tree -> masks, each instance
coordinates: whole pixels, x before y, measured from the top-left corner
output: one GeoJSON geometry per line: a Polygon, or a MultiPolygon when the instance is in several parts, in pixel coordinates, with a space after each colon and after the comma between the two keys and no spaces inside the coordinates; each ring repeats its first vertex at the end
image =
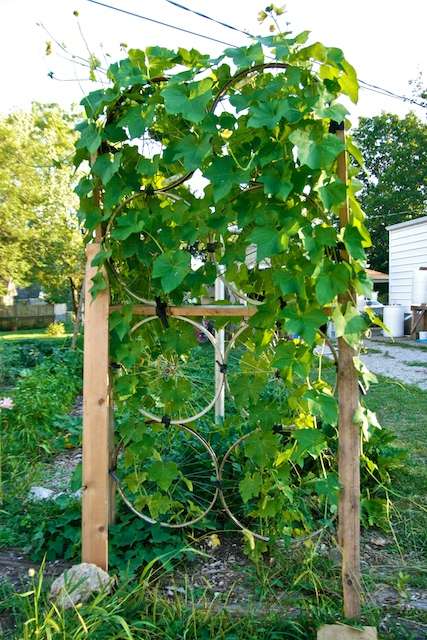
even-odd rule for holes
{"type": "Polygon", "coordinates": [[[388,234],[386,226],[415,218],[425,214],[427,195],[427,126],[412,112],[401,118],[396,114],[384,113],[379,116],[361,119],[358,127],[354,132],[354,136],[359,145],[364,156],[366,169],[359,177],[364,185],[360,195],[361,204],[367,215],[367,225],[372,236],[373,247],[369,252],[369,261],[372,268],[388,272],[388,234]]]}
{"type": "Polygon", "coordinates": [[[82,272],[83,244],[76,213],[77,199],[73,192],[74,170],[72,161],[75,136],[73,129],[74,117],[55,105],[43,105],[34,103],[30,112],[17,112],[0,119],[0,243],[2,247],[0,258],[0,291],[4,289],[10,279],[21,286],[34,282],[39,283],[49,298],[57,300],[64,299],[71,282],[72,290],[78,288],[82,272]]]}

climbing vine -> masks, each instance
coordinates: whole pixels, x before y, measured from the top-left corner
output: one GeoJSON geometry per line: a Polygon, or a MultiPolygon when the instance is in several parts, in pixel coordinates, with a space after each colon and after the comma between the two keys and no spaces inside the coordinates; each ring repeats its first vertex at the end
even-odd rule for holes
{"type": "MultiPolygon", "coordinates": [[[[75,165],[90,165],[90,172],[79,182],[80,216],[90,242],[96,231],[101,248],[93,264],[99,268],[92,285],[93,296],[105,288],[108,275],[113,301],[123,306],[111,314],[111,345],[114,368],[114,393],[120,412],[118,460],[122,466],[127,490],[136,496],[136,507],[150,518],[176,520],[185,509],[193,519],[204,510],[196,498],[195,462],[207,469],[199,444],[194,445],[192,463],[181,452],[190,435],[170,428],[170,414],[176,409],[179,423],[188,414],[196,414],[207,393],[203,380],[212,380],[214,357],[205,352],[211,346],[197,340],[193,326],[167,318],[167,304],[201,303],[221,273],[232,295],[257,309],[233,345],[228,365],[230,405],[224,425],[214,425],[211,413],[204,414],[194,428],[224,453],[234,437],[242,438],[224,465],[222,483],[240,487],[240,498],[231,497],[247,522],[257,522],[259,534],[300,536],[316,528],[315,520],[335,514],[338,484],[335,466],[337,410],[333,369],[322,362],[325,325],[332,317],[338,334],[357,349],[369,322],[358,311],[352,295],[369,293],[371,286],[364,269],[365,249],[371,244],[355,194],[360,186],[351,167],[347,185],[337,175],[337,160],[345,147],[335,130],[348,125],[346,107],[338,101],[343,95],[356,102],[359,89],[355,72],[340,50],[317,43],[308,45],[308,31],[298,35],[276,34],[255,40],[249,47],[231,48],[215,59],[194,50],[153,47],[129,50],[128,57],[109,66],[110,86],[88,94],[82,101],[86,115],[79,128],[75,165]],[[160,318],[137,326],[133,304],[157,304],[160,318]],[[340,230],[339,209],[348,198],[350,222],[340,230]],[[156,424],[140,413],[141,407],[166,418],[156,424]],[[342,294],[353,292],[343,303],[342,294]]],[[[361,406],[357,416],[367,441],[375,426],[374,417],[361,406]]],[[[357,148],[348,136],[346,147],[354,166],[363,162],[357,148]]],[[[366,387],[372,378],[357,358],[355,362],[366,387]]],[[[367,443],[362,463],[377,468],[367,443]]],[[[225,319],[215,322],[231,332],[235,328],[225,319]]],[[[202,495],[209,478],[203,477],[202,495]]]]}

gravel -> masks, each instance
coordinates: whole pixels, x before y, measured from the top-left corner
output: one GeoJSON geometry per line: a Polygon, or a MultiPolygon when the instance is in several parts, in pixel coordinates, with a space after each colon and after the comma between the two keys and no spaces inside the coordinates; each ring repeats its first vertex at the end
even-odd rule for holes
{"type": "Polygon", "coordinates": [[[373,373],[379,374],[399,381],[405,384],[409,384],[417,386],[422,389],[427,390],[427,349],[420,346],[415,342],[402,346],[397,343],[382,340],[370,339],[365,341],[365,346],[368,350],[368,353],[362,355],[362,360],[373,373]],[[377,351],[381,353],[370,352],[371,349],[377,351]],[[419,363],[416,365],[411,363],[419,363]]]}

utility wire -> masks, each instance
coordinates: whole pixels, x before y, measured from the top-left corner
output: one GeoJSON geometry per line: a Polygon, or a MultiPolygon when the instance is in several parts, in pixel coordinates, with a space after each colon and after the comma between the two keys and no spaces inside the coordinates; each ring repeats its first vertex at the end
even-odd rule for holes
{"type": "Polygon", "coordinates": [[[104,3],[97,0],[85,0],[88,2],[108,8],[124,14],[129,15],[141,19],[185,33],[198,37],[200,37],[221,44],[228,46],[235,47],[236,45],[225,41],[208,36],[180,27],[149,17],[139,14],[104,3]]]}
{"type": "MultiPolygon", "coordinates": [[[[255,39],[257,37],[247,31],[244,31],[237,27],[223,22],[212,17],[192,9],[174,0],[164,0],[174,6],[198,16],[202,18],[213,22],[219,25],[240,33],[248,37],[255,39]]],[[[371,90],[373,92],[403,100],[424,108],[426,106],[419,103],[415,100],[406,96],[402,96],[384,88],[378,86],[359,79],[359,82],[363,89],[371,90]]]]}
{"type": "MultiPolygon", "coordinates": [[[[88,2],[99,5],[112,10],[144,20],[185,33],[231,47],[236,47],[236,45],[225,41],[180,27],[149,17],[101,2],[98,0],[85,0],[88,2]]],[[[426,110],[426,105],[421,103],[410,97],[401,95],[379,86],[359,79],[360,88],[378,94],[408,102],[426,110]]],[[[165,0],[170,4],[180,9],[194,14],[205,19],[237,32],[241,33],[247,37],[255,39],[254,35],[230,24],[219,21],[212,17],[201,13],[173,0],[165,0]]]]}
{"type": "Polygon", "coordinates": [[[252,38],[255,37],[247,31],[245,31],[237,27],[221,21],[191,8],[179,3],[172,0],[164,0],[169,3],[169,4],[205,19],[224,27],[252,38]]]}

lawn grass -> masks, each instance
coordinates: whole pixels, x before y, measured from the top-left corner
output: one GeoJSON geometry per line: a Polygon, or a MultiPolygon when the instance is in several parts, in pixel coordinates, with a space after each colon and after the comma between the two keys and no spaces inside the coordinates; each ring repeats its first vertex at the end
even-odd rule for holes
{"type": "Polygon", "coordinates": [[[414,556],[420,570],[417,580],[422,583],[423,588],[427,588],[427,392],[413,386],[402,384],[390,379],[379,377],[379,383],[372,386],[366,399],[366,403],[370,409],[376,412],[381,424],[395,432],[398,437],[400,445],[408,450],[408,461],[401,473],[397,475],[389,492],[393,502],[392,517],[397,540],[404,556],[414,556]]]}
{"type": "Polygon", "coordinates": [[[72,333],[70,332],[60,336],[53,336],[47,333],[47,329],[21,329],[23,330],[11,331],[0,331],[0,341],[10,341],[17,342],[37,340],[51,340],[60,342],[71,337],[72,333]]]}

